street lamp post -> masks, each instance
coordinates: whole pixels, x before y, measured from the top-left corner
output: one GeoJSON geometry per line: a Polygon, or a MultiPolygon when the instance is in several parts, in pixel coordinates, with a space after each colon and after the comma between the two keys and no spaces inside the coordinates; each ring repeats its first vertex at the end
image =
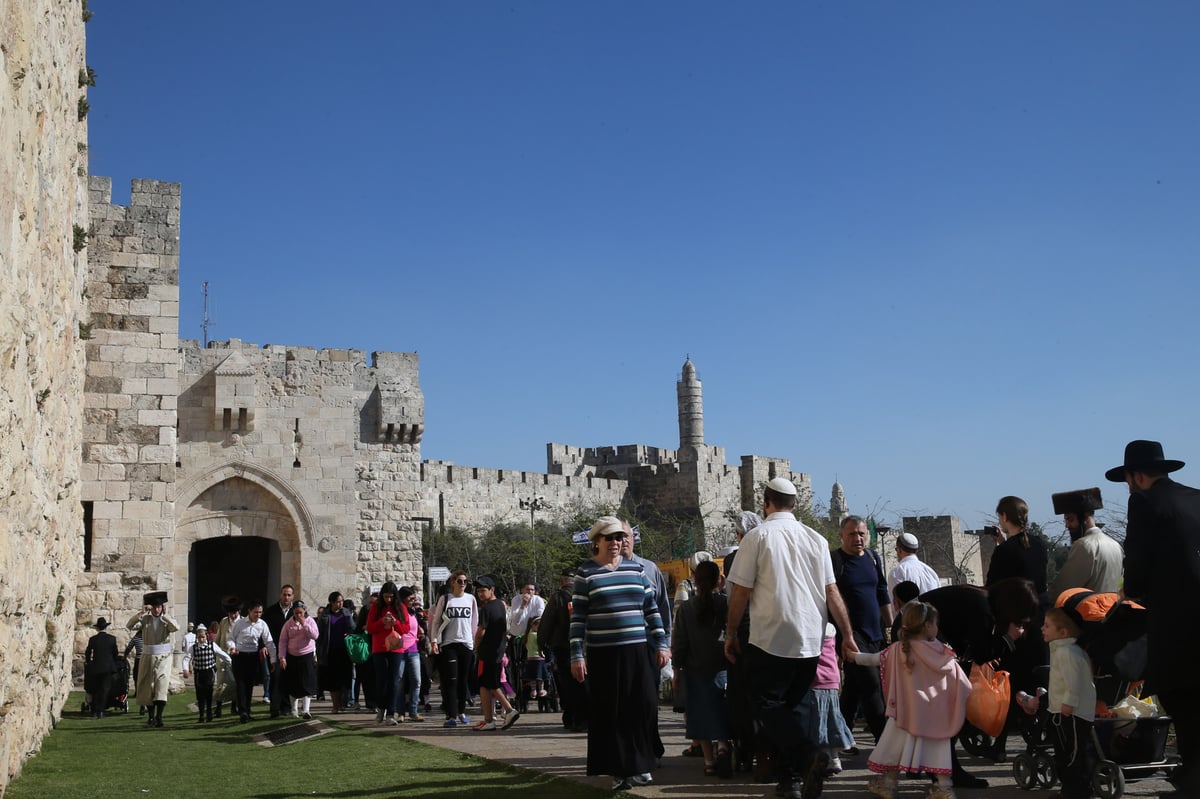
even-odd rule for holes
{"type": "Polygon", "coordinates": [[[532,538],[532,564],[533,582],[536,587],[537,583],[537,546],[535,526],[535,511],[546,510],[549,506],[544,497],[540,496],[533,496],[528,498],[519,499],[519,507],[524,510],[529,510],[530,514],[531,540],[532,538]]]}

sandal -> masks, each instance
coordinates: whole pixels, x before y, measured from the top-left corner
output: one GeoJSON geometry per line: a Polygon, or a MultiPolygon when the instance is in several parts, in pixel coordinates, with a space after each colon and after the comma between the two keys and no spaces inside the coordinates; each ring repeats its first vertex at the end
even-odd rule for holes
{"type": "Polygon", "coordinates": [[[703,771],[705,776],[708,777],[717,776],[717,769],[713,763],[705,763],[703,771]]]}
{"type": "Polygon", "coordinates": [[[715,759],[714,768],[716,775],[724,779],[730,779],[733,775],[733,771],[732,752],[727,748],[718,749],[715,759]]]}
{"type": "Polygon", "coordinates": [[[703,752],[700,746],[693,744],[684,749],[681,754],[685,757],[703,757],[703,752]]]}

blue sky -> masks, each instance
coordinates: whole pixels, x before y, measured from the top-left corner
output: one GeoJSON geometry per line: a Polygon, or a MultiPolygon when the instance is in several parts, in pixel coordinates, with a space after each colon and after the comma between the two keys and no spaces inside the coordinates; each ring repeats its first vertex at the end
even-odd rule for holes
{"type": "Polygon", "coordinates": [[[89,116],[90,172],[114,178],[114,199],[127,203],[131,177],[182,182],[181,336],[201,338],[202,281],[209,281],[213,340],[419,352],[427,415],[423,457],[469,465],[545,471],[545,443],[678,445],[674,383],[688,354],[704,382],[706,440],[729,453],[789,457],[824,503],[838,478],[854,511],[954,513],[978,527],[1005,493],[1026,497],[1036,521],[1051,522],[1050,493],[1101,484],[1111,504],[1124,501],[1124,487],[1103,482],[1129,438],[1162,439],[1169,457],[1200,461],[1196,414],[1200,223],[1199,6],[1188,2],[924,3],[275,2],[186,4],[146,0],[91,0],[87,61],[98,73],[89,116]]]}

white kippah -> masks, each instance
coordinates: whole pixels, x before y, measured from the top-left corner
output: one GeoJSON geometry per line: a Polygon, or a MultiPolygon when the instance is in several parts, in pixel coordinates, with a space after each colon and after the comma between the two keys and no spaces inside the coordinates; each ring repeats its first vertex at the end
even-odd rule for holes
{"type": "Polygon", "coordinates": [[[797,496],[797,491],[795,485],[789,480],[781,477],[777,477],[770,480],[766,487],[777,493],[790,496],[797,496]]]}

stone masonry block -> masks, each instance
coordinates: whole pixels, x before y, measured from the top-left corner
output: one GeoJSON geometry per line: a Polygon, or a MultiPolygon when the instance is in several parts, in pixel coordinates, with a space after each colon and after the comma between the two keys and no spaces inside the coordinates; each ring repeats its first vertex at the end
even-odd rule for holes
{"type": "Polygon", "coordinates": [[[143,446],[139,457],[139,462],[144,463],[173,463],[175,460],[174,448],[155,445],[143,446]]]}

